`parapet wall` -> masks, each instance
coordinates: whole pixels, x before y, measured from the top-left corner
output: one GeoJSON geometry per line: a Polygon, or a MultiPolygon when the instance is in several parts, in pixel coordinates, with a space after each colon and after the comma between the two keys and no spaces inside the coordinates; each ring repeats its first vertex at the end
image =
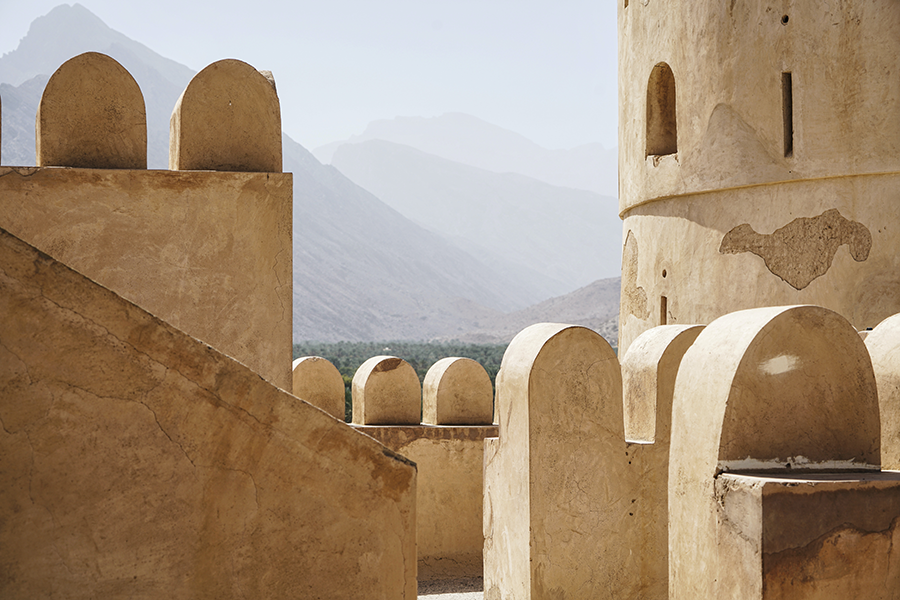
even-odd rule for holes
{"type": "Polygon", "coordinates": [[[290,173],[183,172],[108,169],[0,168],[0,224],[10,232],[199,339],[248,365],[268,380],[286,390],[291,390],[291,210],[292,194],[290,173]]]}
{"type": "Polygon", "coordinates": [[[4,564],[0,595],[5,598],[248,598],[416,598],[416,477],[414,465],[336,419],[261,379],[254,371],[179,330],[0,229],[0,315],[0,341],[0,564],[4,564]]]}
{"type": "MultiPolygon", "coordinates": [[[[493,395],[490,379],[481,365],[470,359],[454,357],[442,359],[433,365],[426,375],[423,389],[413,367],[397,356],[375,356],[361,365],[353,379],[353,427],[417,464],[417,504],[416,508],[418,579],[422,581],[480,576],[482,572],[482,506],[484,438],[497,435],[497,427],[492,422],[493,395]]],[[[305,357],[294,362],[294,393],[300,398],[315,397],[313,402],[325,410],[343,410],[343,387],[338,371],[323,358],[305,357]]]]}
{"type": "Polygon", "coordinates": [[[875,386],[891,391],[900,370],[896,318],[886,321],[867,337],[878,366],[875,371],[859,333],[839,314],[816,306],[767,307],[730,313],[705,326],[668,326],[651,329],[635,340],[619,364],[607,343],[594,331],[557,324],[537,324],[522,331],[509,346],[496,382],[500,437],[485,440],[485,597],[524,600],[537,597],[681,599],[688,598],[860,597],[892,600],[900,586],[896,545],[900,540],[900,473],[882,470],[882,455],[897,456],[896,412],[888,401],[879,404],[875,386]]]}
{"type": "Polygon", "coordinates": [[[232,60],[215,63],[193,78],[172,114],[179,143],[173,145],[171,161],[175,168],[204,170],[146,171],[146,123],[143,96],[131,75],[113,59],[98,53],[85,53],[66,62],[53,74],[45,88],[37,115],[36,168],[0,167],[0,226],[162,318],[253,368],[268,380],[286,390],[291,388],[290,358],[292,339],[292,175],[281,172],[280,107],[272,84],[248,64],[232,60]]]}

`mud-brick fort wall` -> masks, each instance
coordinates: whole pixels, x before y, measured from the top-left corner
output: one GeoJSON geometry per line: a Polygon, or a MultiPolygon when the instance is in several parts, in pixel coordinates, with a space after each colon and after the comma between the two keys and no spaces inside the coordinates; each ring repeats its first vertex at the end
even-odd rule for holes
{"type": "Polygon", "coordinates": [[[254,68],[237,60],[221,60],[207,67],[193,79],[179,100],[171,119],[170,171],[146,170],[146,112],[141,91],[131,75],[114,60],[102,54],[86,53],[67,61],[50,79],[43,94],[36,121],[36,167],[0,166],[0,214],[4,229],[195,337],[237,359],[283,390],[291,389],[292,174],[282,172],[280,110],[275,88],[254,68]]]}
{"type": "Polygon", "coordinates": [[[728,312],[758,306],[807,303],[825,306],[842,314],[858,329],[873,327],[900,308],[900,188],[900,7],[894,2],[853,0],[840,2],[796,3],[790,1],[697,3],[681,1],[617,0],[619,33],[620,213],[624,221],[623,283],[619,346],[622,353],[641,332],[664,323],[707,323],[728,312]]]}

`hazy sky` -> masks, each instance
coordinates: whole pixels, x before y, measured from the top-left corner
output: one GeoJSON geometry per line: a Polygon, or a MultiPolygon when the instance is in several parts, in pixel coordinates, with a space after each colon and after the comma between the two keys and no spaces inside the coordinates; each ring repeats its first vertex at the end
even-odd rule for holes
{"type": "MultiPolygon", "coordinates": [[[[616,145],[616,2],[612,0],[332,0],[194,2],[190,0],[80,0],[82,4],[115,29],[161,54],[197,70],[220,58],[237,58],[274,73],[281,101],[283,125],[287,133],[309,149],[362,132],[369,121],[400,116],[434,116],[447,112],[465,112],[512,130],[550,148],[565,148],[596,141],[608,148],[616,145]]],[[[56,0],[0,0],[0,54],[13,51],[33,20],[63,2],[56,0]]]]}

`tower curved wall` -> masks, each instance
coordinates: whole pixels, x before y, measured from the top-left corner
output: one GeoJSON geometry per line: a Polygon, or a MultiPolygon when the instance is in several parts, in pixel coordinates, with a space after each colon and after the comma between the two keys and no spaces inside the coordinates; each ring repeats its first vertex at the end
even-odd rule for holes
{"type": "Polygon", "coordinates": [[[838,311],[859,329],[873,326],[900,308],[900,3],[852,0],[809,3],[750,1],[700,2],[649,0],[619,0],[619,127],[620,215],[623,220],[623,270],[619,349],[622,353],[641,332],[663,323],[707,323],[725,313],[757,306],[812,303],[838,311]],[[674,78],[674,93],[654,75],[667,66],[674,78]],[[658,142],[675,128],[675,142],[658,142]],[[667,110],[674,114],[674,124],[666,120],[667,110]]]}

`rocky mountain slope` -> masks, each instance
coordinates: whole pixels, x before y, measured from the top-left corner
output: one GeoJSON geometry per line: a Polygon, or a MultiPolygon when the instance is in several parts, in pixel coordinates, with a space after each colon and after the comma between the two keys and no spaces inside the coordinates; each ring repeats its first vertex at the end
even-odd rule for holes
{"type": "Polygon", "coordinates": [[[615,199],[587,191],[555,186],[515,173],[499,174],[427,154],[411,147],[381,140],[342,145],[333,155],[332,164],[351,179],[415,222],[440,234],[468,252],[524,280],[540,282],[546,297],[565,294],[600,278],[617,276],[620,272],[621,250],[621,227],[615,199]]]}
{"type": "Polygon", "coordinates": [[[506,344],[520,331],[531,324],[543,322],[558,322],[585,326],[598,332],[613,345],[617,345],[618,331],[618,318],[621,283],[621,277],[599,280],[563,296],[552,298],[527,308],[500,316],[475,329],[460,335],[448,336],[442,339],[484,344],[506,344]]]}

